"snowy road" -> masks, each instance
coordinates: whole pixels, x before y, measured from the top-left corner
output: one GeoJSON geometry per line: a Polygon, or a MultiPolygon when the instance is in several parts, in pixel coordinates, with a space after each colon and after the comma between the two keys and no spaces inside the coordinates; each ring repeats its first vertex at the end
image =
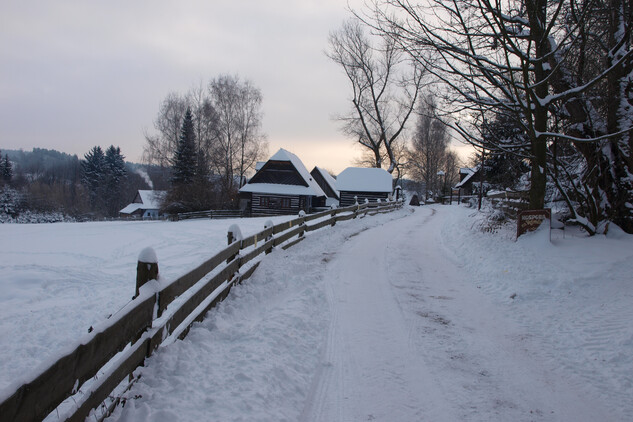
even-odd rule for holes
{"type": "Polygon", "coordinates": [[[553,339],[542,341],[547,335],[529,332],[530,324],[518,324],[508,307],[500,306],[473,281],[456,252],[443,246],[442,233],[451,214],[424,207],[411,214],[406,210],[390,215],[364,219],[314,234],[289,251],[278,250],[266,258],[252,279],[233,290],[230,297],[192,329],[188,337],[161,350],[149,360],[125,407],[108,420],[137,421],[201,420],[244,421],[577,421],[621,420],[607,412],[610,405],[577,382],[577,375],[583,368],[561,368],[551,356],[553,339]]]}
{"type": "Polygon", "coordinates": [[[605,414],[591,399],[558,380],[553,368],[543,367],[535,350],[529,350],[523,339],[527,335],[506,321],[472,283],[464,282],[468,276],[441,248],[439,216],[431,208],[424,208],[409,218],[397,220],[352,238],[328,267],[325,279],[333,317],[330,328],[324,365],[319,374],[305,419],[312,421],[355,421],[376,420],[385,421],[542,420],[591,421],[602,420],[605,414]]]}

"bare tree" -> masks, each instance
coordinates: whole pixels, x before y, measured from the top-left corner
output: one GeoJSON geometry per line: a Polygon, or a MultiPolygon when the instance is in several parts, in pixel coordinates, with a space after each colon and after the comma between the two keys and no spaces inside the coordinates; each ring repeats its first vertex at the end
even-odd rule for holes
{"type": "Polygon", "coordinates": [[[152,134],[146,131],[145,134],[146,143],[143,151],[143,162],[147,164],[153,164],[168,167],[177,148],[182,123],[188,104],[187,99],[176,93],[169,93],[165,99],[161,103],[158,114],[154,122],[154,127],[158,133],[152,134]]]}
{"type": "MultiPolygon", "coordinates": [[[[620,119],[621,124],[608,125],[588,96],[589,91],[613,77],[618,82],[610,93],[615,96],[619,115],[631,116],[630,101],[621,86],[630,86],[633,55],[631,48],[631,5],[623,1],[577,0],[428,0],[422,5],[406,0],[373,0],[372,15],[367,18],[377,30],[391,37],[430,73],[443,83],[445,96],[444,111],[454,117],[452,127],[467,140],[481,148],[481,137],[476,136],[476,128],[491,114],[502,113],[513,116],[522,124],[527,135],[527,145],[510,147],[526,147],[531,166],[530,207],[543,208],[546,189],[549,148],[554,140],[568,140],[581,152],[589,165],[585,177],[597,172],[593,186],[584,185],[590,200],[597,204],[604,200],[608,204],[602,210],[596,204],[592,220],[574,213],[575,220],[592,233],[598,229],[599,220],[606,217],[605,210],[617,207],[615,197],[610,191],[625,193],[630,198],[631,192],[614,187],[625,179],[613,180],[614,168],[603,164],[608,156],[630,157],[630,137],[616,145],[612,142],[630,132],[630,118],[620,119]],[[607,4],[611,13],[604,64],[595,72],[582,75],[571,71],[578,63],[573,51],[583,51],[582,44],[586,42],[592,15],[599,4],[607,4]],[[566,131],[553,125],[553,116],[563,116],[571,123],[566,131]]],[[[622,219],[633,229],[631,210],[621,209],[622,219]]]]}
{"type": "Polygon", "coordinates": [[[240,184],[247,172],[254,167],[258,159],[267,153],[266,148],[265,137],[261,130],[261,109],[262,99],[261,92],[248,81],[243,82],[236,76],[223,75],[211,81],[209,85],[209,90],[212,104],[217,114],[217,125],[216,129],[217,139],[213,160],[216,170],[222,177],[222,190],[227,198],[236,192],[235,180],[237,176],[240,184]]]}
{"type": "Polygon", "coordinates": [[[257,162],[267,155],[267,145],[266,136],[261,132],[262,120],[262,96],[260,90],[254,87],[250,81],[246,81],[242,84],[238,101],[238,123],[239,129],[238,140],[237,175],[239,176],[240,188],[245,182],[245,178],[246,174],[249,170],[254,169],[257,162]]]}
{"type": "Polygon", "coordinates": [[[445,168],[449,139],[446,126],[436,116],[437,106],[431,96],[426,96],[418,106],[418,115],[409,158],[409,168],[414,179],[426,183],[426,198],[431,193],[437,195],[446,178],[437,176],[440,171],[446,174],[455,169],[445,168]]]}
{"type": "Polygon", "coordinates": [[[343,130],[345,134],[356,139],[359,144],[370,150],[373,155],[375,167],[382,167],[383,161],[382,152],[383,148],[389,162],[388,170],[391,174],[399,165],[396,155],[396,145],[414,109],[423,80],[424,74],[419,67],[402,55],[393,38],[380,36],[381,45],[376,48],[359,20],[350,20],[344,24],[340,30],[332,33],[329,38],[330,50],[326,53],[330,59],[342,67],[351,85],[352,91],[352,109],[347,115],[339,118],[343,123],[343,130]]]}
{"type": "Polygon", "coordinates": [[[197,154],[196,172],[199,178],[204,178],[208,177],[212,166],[211,160],[213,151],[216,145],[217,139],[217,113],[212,105],[208,90],[202,83],[192,87],[186,96],[186,101],[193,114],[193,123],[197,154]]]}

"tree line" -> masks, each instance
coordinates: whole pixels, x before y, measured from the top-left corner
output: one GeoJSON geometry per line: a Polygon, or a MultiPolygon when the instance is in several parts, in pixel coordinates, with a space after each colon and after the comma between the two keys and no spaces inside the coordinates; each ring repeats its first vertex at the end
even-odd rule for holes
{"type": "Polygon", "coordinates": [[[138,190],[151,188],[166,189],[169,183],[169,174],[166,170],[156,166],[144,166],[124,161],[124,157],[119,147],[111,146],[104,151],[100,146],[94,146],[81,159],[76,155],[71,155],[53,150],[35,148],[31,151],[6,151],[0,166],[0,170],[5,177],[0,178],[0,213],[7,217],[16,218],[22,213],[26,212],[43,214],[58,213],[74,219],[85,220],[118,217],[120,209],[132,201],[138,190]]]}
{"type": "Polygon", "coordinates": [[[369,149],[379,146],[389,158],[392,171],[407,162],[407,154],[394,154],[397,139],[403,132],[401,125],[410,117],[422,89],[433,99],[435,106],[422,114],[431,115],[464,141],[474,146],[487,164],[504,172],[520,171],[522,164],[526,164],[531,208],[543,208],[547,202],[558,201],[566,205],[569,220],[581,225],[591,234],[605,232],[612,221],[629,233],[633,233],[633,136],[633,58],[632,39],[633,9],[631,2],[622,0],[511,0],[496,2],[485,0],[427,1],[371,0],[363,9],[353,11],[356,18],[331,37],[329,56],[343,67],[352,87],[352,111],[342,118],[345,131],[369,149]],[[380,39],[381,47],[374,47],[364,34],[367,28],[380,39]]]}
{"type": "Polygon", "coordinates": [[[216,208],[237,208],[238,190],[245,181],[246,175],[267,153],[267,142],[262,130],[262,94],[250,81],[226,75],[212,79],[207,86],[200,85],[184,94],[170,93],[161,103],[154,124],[154,133],[146,131],[142,165],[126,162],[120,147],[110,146],[104,150],[101,146],[94,146],[81,158],[52,150],[36,148],[31,152],[13,151],[0,158],[0,182],[3,193],[0,197],[0,212],[14,217],[25,210],[37,212],[58,212],[81,219],[96,219],[104,217],[118,217],[119,211],[131,202],[139,189],[167,190],[163,206],[163,212],[195,211],[216,208]]]}

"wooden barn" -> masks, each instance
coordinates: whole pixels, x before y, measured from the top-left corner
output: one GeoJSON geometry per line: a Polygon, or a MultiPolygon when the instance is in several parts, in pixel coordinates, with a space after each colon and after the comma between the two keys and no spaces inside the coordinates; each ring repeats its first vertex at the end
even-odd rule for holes
{"type": "Polygon", "coordinates": [[[359,168],[349,167],[342,172],[337,178],[337,185],[340,195],[340,206],[344,207],[355,204],[355,196],[359,203],[363,203],[366,198],[370,202],[376,202],[379,198],[381,201],[386,199],[391,195],[393,182],[391,175],[383,169],[377,168],[359,168]]]}
{"type": "Polygon", "coordinates": [[[325,202],[326,195],[318,184],[310,174],[297,156],[281,148],[277,153],[272,156],[256,173],[251,180],[240,189],[240,198],[244,209],[249,210],[253,216],[273,215],[296,214],[302,210],[308,213],[314,207],[325,202]]]}
{"type": "Polygon", "coordinates": [[[315,167],[310,173],[313,178],[318,184],[324,192],[326,196],[324,203],[318,206],[332,207],[330,206],[334,205],[338,206],[340,198],[338,189],[336,179],[330,175],[327,171],[319,167],[315,167]]]}

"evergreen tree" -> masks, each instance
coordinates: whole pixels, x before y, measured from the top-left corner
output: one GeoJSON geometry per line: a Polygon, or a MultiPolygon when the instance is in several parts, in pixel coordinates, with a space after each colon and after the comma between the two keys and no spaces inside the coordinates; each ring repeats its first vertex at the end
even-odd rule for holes
{"type": "Polygon", "coordinates": [[[172,182],[163,206],[164,211],[171,213],[205,210],[211,209],[214,203],[214,191],[209,179],[209,171],[207,159],[205,152],[197,148],[194,119],[191,110],[187,109],[183,120],[177,149],[172,160],[172,182]]]}
{"type": "Polygon", "coordinates": [[[0,177],[2,181],[8,183],[12,180],[13,176],[13,170],[11,161],[10,161],[7,153],[3,160],[2,156],[0,152],[0,177]]]}
{"type": "MultiPolygon", "coordinates": [[[[485,121],[482,126],[483,145],[490,148],[486,153],[484,168],[485,180],[493,188],[498,189],[515,188],[522,175],[527,173],[530,169],[524,157],[528,157],[528,152],[514,146],[525,145],[527,136],[521,125],[514,117],[503,114],[496,114],[491,121],[485,121]]],[[[477,163],[482,159],[479,155],[477,163]]]]}
{"type": "Polygon", "coordinates": [[[197,160],[195,136],[193,121],[193,117],[190,109],[188,107],[183,122],[176,152],[172,161],[172,184],[176,187],[193,183],[196,172],[196,168],[198,164],[197,160]]]}
{"type": "Polygon", "coordinates": [[[12,165],[9,159],[8,154],[5,154],[5,157],[3,161],[2,170],[2,177],[5,182],[9,182],[11,181],[13,176],[13,172],[12,165]]]}
{"type": "Polygon", "coordinates": [[[104,198],[106,202],[108,214],[113,217],[118,215],[118,211],[122,208],[122,204],[121,192],[126,174],[125,163],[120,147],[114,147],[112,144],[106,151],[104,159],[104,198]]]}
{"type": "Polygon", "coordinates": [[[96,210],[102,203],[103,199],[101,195],[103,190],[102,188],[105,177],[105,156],[101,147],[95,145],[89,152],[84,155],[85,160],[81,162],[83,171],[82,180],[82,184],[88,189],[90,198],[90,205],[92,210],[96,210]]]}

